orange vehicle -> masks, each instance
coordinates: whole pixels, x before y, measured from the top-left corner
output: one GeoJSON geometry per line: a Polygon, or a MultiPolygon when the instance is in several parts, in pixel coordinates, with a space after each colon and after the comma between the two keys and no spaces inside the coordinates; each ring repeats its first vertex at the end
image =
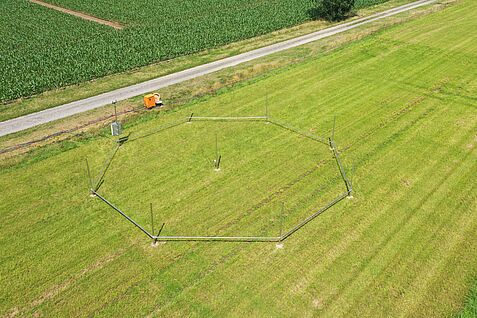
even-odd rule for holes
{"type": "Polygon", "coordinates": [[[163,104],[163,103],[161,99],[161,95],[158,93],[151,93],[153,94],[148,94],[144,96],[144,105],[147,109],[151,109],[157,106],[162,106],[163,104]]]}

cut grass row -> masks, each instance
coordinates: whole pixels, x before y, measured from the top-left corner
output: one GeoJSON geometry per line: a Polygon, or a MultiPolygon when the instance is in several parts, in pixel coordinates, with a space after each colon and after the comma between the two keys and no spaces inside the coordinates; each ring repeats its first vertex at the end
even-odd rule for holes
{"type": "MultiPolygon", "coordinates": [[[[118,316],[141,315],[162,316],[346,316],[448,316],[460,308],[477,268],[477,246],[474,238],[477,230],[475,173],[476,169],[477,123],[475,113],[477,45],[469,39],[475,26],[476,2],[465,0],[454,6],[430,16],[379,33],[326,56],[322,56],[210,99],[126,127],[127,131],[145,131],[194,112],[204,115],[251,115],[264,110],[264,98],[268,93],[271,114],[304,129],[313,129],[316,134],[326,134],[337,116],[337,137],[345,164],[355,164],[354,182],[355,198],[338,205],[286,241],[284,250],[277,250],[273,244],[233,244],[167,243],[154,250],[143,236],[96,200],[89,198],[83,158],[109,150],[110,140],[91,140],[37,162],[0,171],[0,179],[3,189],[0,211],[1,279],[0,313],[18,312],[24,315],[40,313],[46,316],[118,316]]],[[[137,182],[131,179],[126,186],[139,193],[137,182]]],[[[154,140],[147,147],[160,149],[162,142],[154,140]]],[[[97,157],[91,164],[96,170],[103,158],[97,157]]],[[[168,143],[180,142],[172,133],[168,143]]],[[[172,194],[163,204],[174,203],[172,194]]],[[[125,189],[118,189],[116,195],[125,194],[125,189]]],[[[136,149],[137,156],[149,156],[136,149]]],[[[245,186],[239,195],[250,190],[245,186]]],[[[214,224],[211,218],[204,226],[214,224]]]]}

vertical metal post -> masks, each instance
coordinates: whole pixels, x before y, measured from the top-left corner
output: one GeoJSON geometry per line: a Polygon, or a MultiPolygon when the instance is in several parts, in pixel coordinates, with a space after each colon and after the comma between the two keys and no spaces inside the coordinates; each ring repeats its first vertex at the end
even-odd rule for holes
{"type": "Polygon", "coordinates": [[[334,141],[335,129],[336,120],[336,116],[334,116],[333,126],[332,131],[332,138],[331,136],[332,141],[334,141]]]}
{"type": "Polygon", "coordinates": [[[351,168],[350,175],[348,182],[349,183],[348,192],[349,190],[348,198],[352,198],[353,187],[353,183],[354,171],[355,165],[353,164],[351,168]]]}
{"type": "Polygon", "coordinates": [[[217,172],[220,168],[221,155],[219,155],[218,144],[218,135],[216,132],[215,145],[215,152],[214,167],[217,172]]]}
{"type": "Polygon", "coordinates": [[[116,102],[118,101],[114,101],[113,103],[114,107],[115,121],[117,122],[118,120],[117,113],[117,109],[116,102]]]}
{"type": "Polygon", "coordinates": [[[268,121],[269,115],[269,108],[268,110],[269,103],[268,94],[267,92],[266,99],[266,104],[265,106],[266,114],[265,114],[268,121]]]}
{"type": "Polygon", "coordinates": [[[283,201],[281,205],[280,223],[280,233],[279,238],[280,236],[280,241],[281,243],[283,233],[283,229],[284,213],[284,208],[285,204],[283,201]]]}
{"type": "Polygon", "coordinates": [[[93,189],[93,185],[91,175],[89,164],[87,158],[85,159],[86,163],[88,176],[90,188],[89,190],[91,191],[93,189]]]}
{"type": "Polygon", "coordinates": [[[350,176],[349,181],[351,187],[352,189],[352,185],[354,176],[355,164],[353,164],[351,168],[350,176]]]}
{"type": "Polygon", "coordinates": [[[150,210],[151,222],[152,232],[150,232],[154,234],[155,230],[154,223],[153,208],[152,203],[150,203],[150,210]]]}
{"type": "Polygon", "coordinates": [[[157,234],[154,238],[154,244],[156,244],[163,229],[165,225],[165,223],[163,223],[160,229],[157,234]]]}
{"type": "Polygon", "coordinates": [[[215,139],[215,157],[217,161],[218,159],[218,135],[216,132],[215,139]]]}

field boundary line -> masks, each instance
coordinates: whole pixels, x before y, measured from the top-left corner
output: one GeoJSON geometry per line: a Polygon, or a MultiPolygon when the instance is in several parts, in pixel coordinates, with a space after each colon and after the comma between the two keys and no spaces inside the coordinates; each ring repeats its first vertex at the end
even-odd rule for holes
{"type": "Polygon", "coordinates": [[[147,81],[111,91],[87,98],[26,115],[5,121],[0,122],[0,137],[34,127],[43,124],[108,105],[114,102],[125,100],[199,77],[283,51],[336,35],[375,21],[427,5],[434,3],[438,0],[418,0],[418,1],[400,6],[378,13],[321,30],[285,41],[277,43],[227,58],[204,64],[178,72],[163,76],[147,81]]]}
{"type": "Polygon", "coordinates": [[[81,12],[69,9],[59,6],[44,2],[40,0],[28,0],[32,3],[40,5],[44,7],[58,11],[64,13],[89,21],[108,26],[113,28],[117,30],[121,30],[125,27],[120,23],[103,19],[81,12]]]}

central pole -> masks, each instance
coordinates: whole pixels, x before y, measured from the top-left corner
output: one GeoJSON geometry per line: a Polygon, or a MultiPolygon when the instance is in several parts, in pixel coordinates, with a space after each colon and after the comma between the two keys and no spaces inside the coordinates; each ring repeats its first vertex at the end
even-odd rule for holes
{"type": "Polygon", "coordinates": [[[152,232],[150,232],[154,234],[155,230],[154,225],[153,208],[152,203],[150,203],[150,210],[151,222],[152,232]]]}
{"type": "Polygon", "coordinates": [[[269,104],[268,94],[267,92],[266,99],[266,106],[265,104],[266,108],[266,115],[265,115],[268,121],[269,116],[269,112],[268,108],[269,104]]]}
{"type": "Polygon", "coordinates": [[[282,201],[281,207],[280,224],[280,240],[281,242],[281,238],[283,234],[283,227],[284,211],[284,207],[285,203],[283,202],[282,201]]]}
{"type": "Polygon", "coordinates": [[[332,133],[332,141],[334,141],[335,129],[336,120],[336,116],[334,116],[333,124],[332,133]]]}
{"type": "Polygon", "coordinates": [[[90,192],[93,188],[93,184],[92,180],[91,175],[89,164],[87,158],[85,159],[86,163],[86,164],[88,176],[90,189],[89,188],[90,192]]]}
{"type": "Polygon", "coordinates": [[[114,108],[115,118],[115,122],[119,121],[118,120],[117,114],[117,110],[116,101],[113,102],[114,108]]]}
{"type": "Polygon", "coordinates": [[[218,152],[218,135],[216,132],[215,139],[215,147],[216,151],[215,156],[216,160],[218,160],[218,155],[219,157],[218,152]]]}
{"type": "Polygon", "coordinates": [[[218,144],[218,135],[216,132],[215,141],[215,152],[214,167],[217,172],[218,170],[219,172],[220,168],[221,155],[219,155],[218,144]]]}

